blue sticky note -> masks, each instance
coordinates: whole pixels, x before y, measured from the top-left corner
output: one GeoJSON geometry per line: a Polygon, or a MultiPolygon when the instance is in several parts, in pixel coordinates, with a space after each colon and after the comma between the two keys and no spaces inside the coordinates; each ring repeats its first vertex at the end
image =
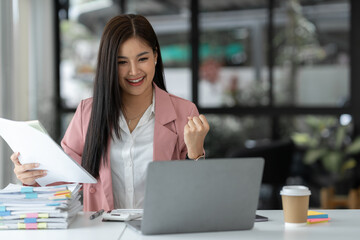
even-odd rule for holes
{"type": "Polygon", "coordinates": [[[10,211],[6,211],[4,212],[0,212],[0,216],[10,216],[11,214],[11,212],[10,211]]]}
{"type": "Polygon", "coordinates": [[[35,218],[25,218],[24,221],[24,223],[36,223],[37,221],[37,219],[35,218]]]}
{"type": "Polygon", "coordinates": [[[0,206],[0,212],[5,212],[6,210],[6,206],[0,206]]]}
{"type": "Polygon", "coordinates": [[[306,218],[311,219],[326,218],[328,218],[328,214],[321,214],[317,215],[308,215],[308,217],[306,218]]]}
{"type": "Polygon", "coordinates": [[[46,204],[46,206],[60,206],[60,203],[53,203],[51,204],[46,204]]]}
{"type": "Polygon", "coordinates": [[[33,191],[33,187],[22,187],[21,189],[21,193],[32,193],[33,191]]]}
{"type": "Polygon", "coordinates": [[[26,193],[25,196],[26,194],[25,199],[34,199],[38,197],[38,194],[36,193],[31,192],[33,193],[26,193]]]}

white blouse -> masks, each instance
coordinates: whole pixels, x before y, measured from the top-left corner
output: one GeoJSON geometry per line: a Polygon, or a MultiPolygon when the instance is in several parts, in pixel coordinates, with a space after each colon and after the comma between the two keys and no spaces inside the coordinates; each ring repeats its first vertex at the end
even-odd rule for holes
{"type": "Polygon", "coordinates": [[[131,134],[122,112],[120,118],[120,139],[116,138],[112,140],[110,153],[112,180],[114,203],[114,208],[143,208],[143,203],[145,191],[146,171],[148,163],[153,160],[153,144],[155,120],[155,112],[154,108],[155,104],[155,93],[153,93],[153,99],[152,103],[145,112],[131,134]]]}

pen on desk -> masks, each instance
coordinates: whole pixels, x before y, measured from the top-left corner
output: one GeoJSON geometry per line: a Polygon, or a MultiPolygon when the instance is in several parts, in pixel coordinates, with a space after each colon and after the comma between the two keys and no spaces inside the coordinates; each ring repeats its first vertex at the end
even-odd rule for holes
{"type": "Polygon", "coordinates": [[[98,217],[103,214],[104,210],[105,209],[102,209],[98,211],[91,215],[89,219],[92,220],[98,217]]]}

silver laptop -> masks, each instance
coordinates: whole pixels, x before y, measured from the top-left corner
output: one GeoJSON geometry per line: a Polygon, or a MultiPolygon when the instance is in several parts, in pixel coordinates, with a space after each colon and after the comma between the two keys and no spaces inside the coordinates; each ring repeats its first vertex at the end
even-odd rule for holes
{"type": "Polygon", "coordinates": [[[217,159],[194,161],[179,161],[151,162],[148,167],[146,189],[144,203],[144,211],[142,221],[137,220],[127,222],[129,227],[138,229],[143,235],[179,233],[204,232],[213,231],[244,230],[253,228],[257,208],[264,163],[263,158],[240,158],[238,159],[217,159]]]}

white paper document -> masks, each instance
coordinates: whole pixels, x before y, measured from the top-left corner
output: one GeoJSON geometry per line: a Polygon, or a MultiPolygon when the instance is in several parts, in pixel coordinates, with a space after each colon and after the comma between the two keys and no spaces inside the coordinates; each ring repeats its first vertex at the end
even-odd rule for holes
{"type": "Polygon", "coordinates": [[[50,136],[45,133],[38,130],[32,126],[25,122],[8,120],[6,119],[0,118],[0,134],[14,152],[20,152],[19,160],[21,164],[30,163],[40,163],[40,165],[37,169],[42,169],[47,170],[47,175],[36,180],[41,186],[44,186],[51,183],[60,181],[80,183],[95,183],[98,181],[90,175],[82,166],[68,156],[56,142],[52,140],[50,136]]]}

